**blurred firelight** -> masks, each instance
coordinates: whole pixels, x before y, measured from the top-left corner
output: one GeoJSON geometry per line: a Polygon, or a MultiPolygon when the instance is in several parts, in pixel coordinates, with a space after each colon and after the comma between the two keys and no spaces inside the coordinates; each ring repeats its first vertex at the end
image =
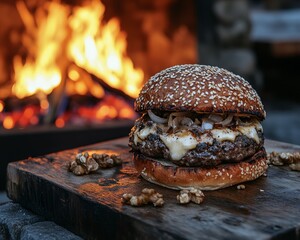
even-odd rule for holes
{"type": "Polygon", "coordinates": [[[37,116],[32,116],[34,117],[30,118],[30,124],[32,125],[34,125],[38,124],[39,120],[37,116]]]}
{"type": "Polygon", "coordinates": [[[4,102],[0,100],[0,114],[4,109],[4,102]]]}
{"type": "Polygon", "coordinates": [[[120,113],[120,117],[123,118],[129,119],[132,118],[132,117],[134,114],[132,109],[128,107],[126,108],[121,109],[120,113]]]}
{"type": "Polygon", "coordinates": [[[67,31],[66,27],[68,14],[68,9],[55,1],[48,5],[48,14],[46,15],[43,8],[38,9],[35,16],[31,15],[23,1],[17,1],[16,5],[27,31],[28,35],[23,41],[29,52],[29,55],[24,64],[20,56],[16,56],[14,60],[15,84],[13,88],[13,91],[17,97],[22,98],[33,95],[38,92],[42,92],[47,95],[51,93],[53,89],[59,85],[62,77],[60,68],[57,63],[61,50],[61,46],[67,35],[67,31]],[[29,37],[32,37],[34,42],[31,42],[29,37]]]}
{"type": "MultiPolygon", "coordinates": [[[[31,15],[23,1],[17,1],[17,8],[24,23],[28,34],[24,45],[27,45],[30,54],[24,64],[20,56],[14,57],[15,83],[13,90],[17,97],[22,98],[29,96],[41,91],[48,95],[55,88],[59,85],[62,79],[62,72],[67,64],[65,62],[74,62],[80,67],[95,75],[104,81],[110,86],[121,90],[131,97],[137,97],[139,90],[143,83],[144,75],[142,69],[135,69],[131,60],[126,54],[127,43],[125,33],[121,31],[119,20],[114,17],[106,23],[103,20],[105,9],[104,5],[99,1],[92,1],[82,6],[72,7],[54,1],[46,4],[47,15],[44,8],[39,9],[35,15],[31,15]],[[30,42],[29,37],[33,38],[35,42],[30,42]]],[[[68,72],[69,79],[76,81],[80,78],[80,74],[74,69],[68,72]]],[[[75,89],[81,94],[86,94],[87,91],[81,83],[75,89]]]]}
{"type": "Polygon", "coordinates": [[[102,106],[97,110],[96,114],[96,118],[99,119],[103,119],[108,118],[112,119],[117,117],[118,115],[117,110],[112,106],[102,105],[104,106],[102,106]]]}
{"type": "Polygon", "coordinates": [[[63,118],[59,117],[58,117],[55,122],[55,126],[58,128],[63,128],[65,126],[65,122],[63,118]]]}
{"type": "Polygon", "coordinates": [[[12,116],[6,116],[4,119],[3,123],[3,127],[6,129],[11,129],[13,128],[15,124],[13,119],[12,116]]]}
{"type": "Polygon", "coordinates": [[[47,110],[49,107],[49,103],[46,99],[42,99],[40,102],[40,106],[42,110],[47,110]]]}
{"type": "MultiPolygon", "coordinates": [[[[116,17],[104,22],[105,6],[99,1],[94,0],[86,2],[81,6],[74,6],[63,4],[58,0],[44,3],[38,7],[33,14],[29,11],[24,1],[17,1],[16,6],[26,30],[22,37],[22,43],[28,52],[26,57],[18,55],[13,58],[14,77],[14,83],[11,89],[13,95],[20,99],[27,98],[34,95],[39,101],[38,108],[26,108],[22,110],[16,109],[16,114],[10,113],[3,115],[0,119],[4,128],[10,129],[16,126],[24,127],[39,124],[44,118],[52,104],[50,94],[56,89],[63,88],[64,94],[69,97],[74,95],[91,96],[99,100],[99,104],[95,104],[93,108],[77,106],[71,110],[80,115],[78,116],[94,122],[117,118],[133,119],[136,115],[132,106],[124,99],[106,95],[105,89],[101,86],[102,81],[108,86],[124,93],[131,98],[137,97],[144,80],[144,74],[142,70],[135,67],[132,61],[127,55],[127,46],[126,35],[121,29],[119,21],[116,17]]],[[[64,116],[72,116],[72,114],[63,114],[55,120],[55,126],[62,129],[71,118],[64,116]]],[[[4,102],[0,100],[0,114],[4,111],[4,102]]]]}
{"type": "Polygon", "coordinates": [[[127,43],[126,40],[126,34],[121,31],[119,21],[116,17],[111,19],[106,23],[104,23],[103,19],[105,8],[103,4],[99,1],[91,1],[89,5],[74,8],[74,12],[70,18],[69,24],[72,30],[72,37],[68,45],[68,55],[76,64],[102,79],[110,86],[121,90],[131,97],[137,97],[144,80],[144,72],[140,69],[135,69],[131,60],[126,54],[127,43]]]}
{"type": "Polygon", "coordinates": [[[78,80],[80,76],[78,72],[75,70],[70,70],[68,74],[68,76],[71,80],[76,81],[78,80]]]}

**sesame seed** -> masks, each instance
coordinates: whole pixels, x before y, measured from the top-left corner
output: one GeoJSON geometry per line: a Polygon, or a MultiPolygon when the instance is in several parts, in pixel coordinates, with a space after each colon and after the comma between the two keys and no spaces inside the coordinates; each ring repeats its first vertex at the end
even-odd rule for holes
{"type": "MultiPolygon", "coordinates": [[[[172,105],[172,101],[177,103],[181,103],[190,109],[195,108],[196,111],[201,111],[201,108],[205,107],[204,112],[207,107],[217,109],[225,106],[226,111],[232,112],[253,114],[253,112],[259,113],[259,118],[265,118],[265,111],[258,95],[248,82],[241,77],[221,68],[195,64],[187,64],[185,65],[179,65],[168,68],[152,76],[145,84],[135,102],[135,110],[142,112],[154,108],[168,107],[172,105]]],[[[176,106],[173,105],[172,110],[176,110],[176,106]]]]}

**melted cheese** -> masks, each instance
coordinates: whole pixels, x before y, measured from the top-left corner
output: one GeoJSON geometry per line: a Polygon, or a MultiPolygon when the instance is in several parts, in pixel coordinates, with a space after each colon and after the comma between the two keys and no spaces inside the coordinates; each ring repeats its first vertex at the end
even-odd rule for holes
{"type": "Polygon", "coordinates": [[[214,129],[211,131],[213,138],[221,142],[224,141],[234,141],[236,137],[236,136],[240,134],[239,132],[228,129],[214,129]]]}
{"type": "Polygon", "coordinates": [[[213,139],[214,141],[213,137],[209,136],[206,132],[205,134],[203,134],[202,133],[201,138],[199,142],[203,142],[208,144],[211,145],[213,144],[213,139]]]}
{"type": "MultiPolygon", "coordinates": [[[[235,139],[238,135],[243,134],[249,138],[255,140],[257,144],[260,142],[257,131],[262,131],[262,127],[259,121],[254,121],[253,123],[247,126],[237,126],[236,131],[226,128],[216,129],[212,129],[209,134],[205,133],[200,136],[200,139],[198,139],[192,135],[192,133],[187,130],[182,130],[176,133],[168,134],[167,133],[159,134],[160,139],[161,139],[169,150],[171,158],[176,161],[181,159],[185,155],[187,151],[194,149],[199,142],[204,142],[212,145],[214,139],[215,139],[221,142],[226,141],[235,141],[235,139]]],[[[134,140],[135,144],[147,138],[148,135],[152,133],[156,133],[157,126],[158,125],[154,124],[150,127],[146,127],[140,130],[136,130],[134,134],[134,140]]]]}
{"type": "Polygon", "coordinates": [[[148,128],[150,127],[146,127],[144,128],[140,131],[138,133],[138,137],[143,140],[146,139],[149,134],[154,133],[156,132],[154,127],[148,128]]]}
{"type": "Polygon", "coordinates": [[[156,125],[154,124],[150,127],[146,127],[140,130],[141,131],[136,131],[134,134],[134,142],[136,146],[138,142],[142,142],[140,141],[146,139],[148,135],[152,133],[156,133],[156,125]]]}
{"type": "Polygon", "coordinates": [[[179,160],[185,155],[187,151],[195,148],[198,143],[197,139],[188,132],[186,130],[185,132],[181,132],[173,134],[165,135],[167,134],[161,135],[160,134],[160,139],[162,140],[169,150],[170,151],[170,155],[173,160],[179,160]]]}
{"type": "Polygon", "coordinates": [[[238,129],[238,131],[247,136],[247,137],[256,141],[256,143],[259,143],[259,139],[256,128],[253,126],[240,126],[236,129],[238,129]]]}

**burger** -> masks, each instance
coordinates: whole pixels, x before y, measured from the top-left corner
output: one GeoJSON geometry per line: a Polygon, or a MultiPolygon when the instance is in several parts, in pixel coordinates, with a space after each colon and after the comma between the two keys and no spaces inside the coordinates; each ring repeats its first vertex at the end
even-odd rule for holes
{"type": "Polygon", "coordinates": [[[134,105],[135,111],[141,113],[141,117],[137,119],[129,135],[129,145],[134,155],[134,163],[137,170],[143,178],[150,182],[174,189],[187,189],[193,187],[203,190],[214,190],[253,180],[263,175],[267,168],[263,129],[261,123],[265,118],[266,114],[260,98],[257,93],[245,79],[222,68],[193,64],[172,66],[151,77],[144,85],[134,105]]]}

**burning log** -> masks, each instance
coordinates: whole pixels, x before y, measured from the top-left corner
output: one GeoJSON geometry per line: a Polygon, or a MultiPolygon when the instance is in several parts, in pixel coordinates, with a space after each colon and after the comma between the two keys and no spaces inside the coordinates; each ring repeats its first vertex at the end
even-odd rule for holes
{"type": "Polygon", "coordinates": [[[5,108],[5,111],[10,112],[17,111],[17,110],[25,108],[27,106],[39,106],[40,102],[37,96],[33,95],[33,96],[26,97],[21,100],[18,98],[14,96],[11,96],[4,99],[3,100],[5,108]]]}
{"type": "MultiPolygon", "coordinates": [[[[74,95],[68,97],[66,93],[66,76],[62,81],[60,85],[56,88],[53,91],[48,97],[49,105],[49,109],[47,114],[44,120],[44,123],[49,124],[54,123],[57,118],[61,113],[66,111],[69,104],[67,103],[73,100],[77,101],[78,99],[82,102],[82,99],[87,99],[91,100],[90,96],[86,95],[81,98],[77,97],[74,97],[74,95]]],[[[84,74],[90,76],[94,84],[98,84],[103,88],[105,92],[104,96],[107,95],[111,95],[120,97],[126,101],[129,105],[133,106],[134,98],[130,97],[126,93],[119,89],[112,87],[102,79],[99,78],[95,75],[90,73],[86,70],[80,67],[80,71],[86,73],[84,74]]],[[[96,98],[92,96],[92,101],[89,102],[96,105],[96,98]]],[[[98,102],[103,99],[103,97],[98,99],[98,102]]]]}
{"type": "Polygon", "coordinates": [[[92,74],[91,75],[93,81],[99,84],[104,88],[106,92],[113,94],[115,94],[119,96],[124,98],[125,99],[130,103],[133,105],[134,99],[121,90],[116,88],[114,88],[112,87],[103,80],[92,74]]]}
{"type": "Polygon", "coordinates": [[[60,112],[65,110],[64,107],[66,99],[65,89],[66,79],[62,79],[62,81],[58,87],[54,89],[52,93],[48,96],[49,106],[48,112],[44,119],[44,123],[46,124],[50,124],[54,123],[57,117],[59,116],[60,112]]]}

